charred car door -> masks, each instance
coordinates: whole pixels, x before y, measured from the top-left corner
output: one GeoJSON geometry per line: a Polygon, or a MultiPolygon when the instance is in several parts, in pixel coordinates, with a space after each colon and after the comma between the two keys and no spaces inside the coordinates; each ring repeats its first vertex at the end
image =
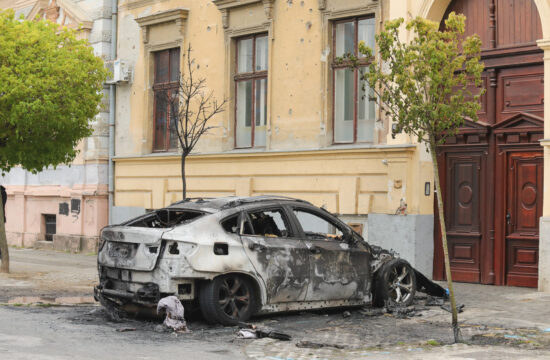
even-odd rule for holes
{"type": "Polygon", "coordinates": [[[370,259],[368,251],[365,247],[347,226],[328,214],[309,207],[292,207],[292,214],[300,227],[301,235],[308,249],[310,257],[310,281],[306,297],[306,301],[335,300],[370,300],[371,275],[370,270],[370,259]]]}
{"type": "Polygon", "coordinates": [[[241,236],[245,250],[254,267],[266,285],[268,303],[274,303],[291,302],[304,300],[307,289],[309,276],[309,254],[305,244],[296,235],[296,231],[289,220],[288,216],[282,207],[276,206],[265,208],[257,208],[243,212],[241,218],[241,236]]]}

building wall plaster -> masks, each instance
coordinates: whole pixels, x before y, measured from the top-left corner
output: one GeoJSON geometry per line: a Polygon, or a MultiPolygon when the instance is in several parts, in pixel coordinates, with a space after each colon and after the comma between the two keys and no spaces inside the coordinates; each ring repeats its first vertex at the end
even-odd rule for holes
{"type": "MultiPolygon", "coordinates": [[[[122,1],[119,10],[119,58],[130,63],[133,70],[132,82],[117,85],[116,160],[115,205],[154,208],[164,206],[181,198],[179,158],[175,153],[152,153],[153,130],[152,113],[152,51],[177,45],[177,31],[167,24],[151,28],[146,42],[136,19],[172,9],[183,8],[188,10],[181,42],[183,70],[187,46],[191,44],[197,67],[197,75],[206,78],[208,91],[212,91],[217,99],[229,99],[227,110],[210,121],[214,129],[202,137],[187,165],[189,196],[215,196],[239,194],[277,193],[309,199],[319,205],[326,204],[330,210],[342,214],[394,213],[401,202],[407,203],[409,213],[428,214],[433,212],[433,195],[424,196],[424,183],[433,180],[430,159],[417,151],[417,145],[406,135],[394,140],[390,137],[388,121],[381,117],[376,125],[375,142],[362,158],[353,150],[330,153],[337,147],[332,144],[332,72],[330,67],[332,42],[332,20],[373,13],[379,20],[393,15],[389,12],[403,9],[394,6],[383,14],[381,1],[350,0],[345,2],[330,0],[321,9],[317,0],[294,2],[274,1],[268,12],[262,1],[236,2],[218,7],[210,0],[167,1],[122,1]],[[269,38],[269,57],[267,115],[267,144],[265,148],[243,150],[243,154],[236,158],[234,147],[234,101],[235,37],[266,32],[269,38]],[[387,144],[393,146],[413,146],[401,150],[398,160],[375,146],[387,144]],[[312,153],[309,149],[324,149],[333,156],[328,163],[325,153],[312,153]],[[290,156],[281,156],[286,151],[303,153],[290,156]],[[362,165],[360,170],[354,162],[362,165]],[[363,190],[372,187],[378,190],[363,190]]],[[[363,145],[350,145],[349,149],[370,147],[363,145]]]]}

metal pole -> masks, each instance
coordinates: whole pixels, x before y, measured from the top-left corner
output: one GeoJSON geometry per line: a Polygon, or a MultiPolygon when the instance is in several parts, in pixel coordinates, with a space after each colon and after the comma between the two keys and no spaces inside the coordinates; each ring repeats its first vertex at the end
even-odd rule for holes
{"type": "MultiPolygon", "coordinates": [[[[109,224],[111,225],[113,221],[112,215],[114,192],[114,167],[113,158],[115,154],[115,122],[116,100],[116,84],[111,84],[109,94],[110,99],[109,104],[109,150],[108,173],[108,204],[109,224]]],[[[111,35],[111,59],[116,61],[117,53],[117,24],[118,0],[112,0],[111,35]]]]}

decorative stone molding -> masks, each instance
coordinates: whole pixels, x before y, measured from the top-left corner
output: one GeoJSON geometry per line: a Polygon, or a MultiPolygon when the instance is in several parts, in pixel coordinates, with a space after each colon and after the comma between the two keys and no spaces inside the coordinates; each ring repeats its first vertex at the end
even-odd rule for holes
{"type": "Polygon", "coordinates": [[[52,0],[52,1],[48,7],[44,10],[45,16],[46,19],[53,22],[57,22],[58,17],[59,19],[60,11],[60,7],[57,5],[56,0],[52,0]]]}
{"type": "Polygon", "coordinates": [[[164,2],[168,0],[127,0],[124,2],[119,4],[119,8],[123,9],[127,9],[130,10],[154,4],[156,2],[164,2]]]}
{"type": "Polygon", "coordinates": [[[243,28],[226,29],[225,33],[229,38],[234,37],[238,37],[264,32],[269,32],[270,28],[270,22],[265,22],[265,23],[255,26],[243,28]]]}
{"type": "Polygon", "coordinates": [[[227,9],[223,9],[221,10],[222,18],[222,24],[224,29],[227,29],[229,26],[229,13],[227,9]]]}
{"type": "Polygon", "coordinates": [[[536,42],[539,48],[540,48],[543,50],[550,50],[550,39],[539,39],[541,40],[537,40],[536,42]]]}
{"type": "Polygon", "coordinates": [[[265,13],[268,20],[272,20],[273,14],[273,8],[274,0],[263,0],[263,4],[265,13]]]}
{"type": "Polygon", "coordinates": [[[166,23],[171,22],[175,22],[181,36],[183,36],[184,30],[184,24],[188,17],[189,10],[182,8],[178,8],[170,10],[154,13],[154,14],[137,18],[135,20],[139,25],[142,30],[143,43],[148,43],[149,37],[149,27],[153,25],[157,25],[166,23]]]}
{"type": "Polygon", "coordinates": [[[375,14],[376,17],[379,17],[379,4],[375,1],[371,1],[370,4],[361,7],[351,8],[343,8],[331,10],[324,9],[326,10],[321,11],[322,15],[323,22],[330,20],[347,17],[356,16],[367,14],[375,14]]]}
{"type": "Polygon", "coordinates": [[[258,3],[262,3],[264,8],[265,13],[268,20],[272,20],[273,16],[273,9],[275,0],[212,0],[214,4],[218,7],[222,14],[222,23],[225,29],[229,27],[229,13],[231,9],[239,7],[258,3]]]}
{"type": "MultiPolygon", "coordinates": [[[[225,9],[230,9],[243,6],[261,2],[266,2],[263,0],[212,0],[212,1],[220,10],[225,9]]],[[[272,3],[276,0],[266,0],[272,3]]]]}
{"type": "Polygon", "coordinates": [[[324,10],[326,9],[327,1],[328,0],[318,0],[318,6],[319,10],[324,10]]]}
{"type": "Polygon", "coordinates": [[[71,0],[53,0],[50,5],[48,0],[38,0],[26,17],[27,20],[34,20],[37,16],[41,18],[44,17],[49,20],[69,28],[80,29],[90,33],[93,23],[92,18],[76,4],[71,0]],[[64,15],[60,22],[59,20],[58,22],[61,9],[62,9],[64,15]]]}

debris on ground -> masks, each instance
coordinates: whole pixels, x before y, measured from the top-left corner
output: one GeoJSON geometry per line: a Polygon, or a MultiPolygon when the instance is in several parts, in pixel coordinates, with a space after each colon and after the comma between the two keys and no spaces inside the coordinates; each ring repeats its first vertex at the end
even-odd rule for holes
{"type": "Polygon", "coordinates": [[[127,317],[127,313],[123,310],[118,307],[116,303],[113,302],[106,299],[104,299],[101,303],[105,309],[107,313],[109,320],[112,322],[118,323],[122,321],[123,318],[127,317]]]}
{"type": "Polygon", "coordinates": [[[296,342],[296,347],[302,348],[306,348],[317,349],[325,347],[330,347],[338,349],[343,349],[346,347],[345,346],[337,344],[327,343],[320,343],[308,341],[301,341],[297,343],[296,342]]]}
{"type": "Polygon", "coordinates": [[[351,313],[348,311],[344,311],[342,315],[344,317],[342,318],[347,318],[351,316],[351,313]]]}
{"type": "Polygon", "coordinates": [[[386,309],[382,308],[369,307],[365,307],[360,310],[360,312],[361,314],[369,317],[379,316],[383,315],[386,311],[386,309]]]}
{"type": "Polygon", "coordinates": [[[441,306],[445,304],[445,299],[441,297],[429,296],[428,296],[425,303],[425,306],[441,306]]]}
{"type": "Polygon", "coordinates": [[[237,334],[237,338],[246,339],[256,339],[257,337],[256,331],[251,329],[240,329],[237,334]]]}
{"type": "Polygon", "coordinates": [[[430,280],[420,272],[416,270],[414,270],[416,280],[417,284],[417,292],[421,292],[431,296],[441,297],[442,298],[448,298],[448,291],[438,284],[430,280]]]}
{"type": "Polygon", "coordinates": [[[166,313],[166,317],[163,323],[166,327],[170,328],[175,331],[180,332],[189,332],[189,330],[184,319],[184,308],[180,301],[177,297],[172,295],[161,299],[158,303],[157,308],[157,314],[164,310],[166,313]]]}
{"type": "Polygon", "coordinates": [[[118,332],[125,332],[136,331],[136,328],[119,328],[115,330],[118,332]]]}
{"type": "Polygon", "coordinates": [[[267,337],[280,340],[287,341],[291,340],[291,336],[285,333],[280,332],[276,330],[263,328],[265,329],[256,329],[256,333],[258,337],[258,338],[262,338],[267,337]]]}
{"type": "Polygon", "coordinates": [[[280,340],[287,341],[291,340],[291,336],[285,333],[280,332],[280,331],[268,328],[258,328],[254,325],[245,323],[239,323],[240,330],[238,331],[237,336],[239,338],[246,339],[265,338],[267,337],[280,340]]]}
{"type": "Polygon", "coordinates": [[[386,305],[385,310],[386,308],[386,312],[391,314],[395,317],[401,319],[403,319],[416,316],[422,316],[422,315],[419,311],[421,310],[419,309],[418,309],[414,306],[402,307],[404,306],[390,306],[386,305]]]}
{"type": "MultiPolygon", "coordinates": [[[[445,305],[441,305],[440,308],[450,313],[452,313],[451,305],[449,304],[443,304],[445,305]]],[[[464,304],[458,304],[456,305],[457,311],[458,313],[462,313],[464,310],[464,304]]]]}

